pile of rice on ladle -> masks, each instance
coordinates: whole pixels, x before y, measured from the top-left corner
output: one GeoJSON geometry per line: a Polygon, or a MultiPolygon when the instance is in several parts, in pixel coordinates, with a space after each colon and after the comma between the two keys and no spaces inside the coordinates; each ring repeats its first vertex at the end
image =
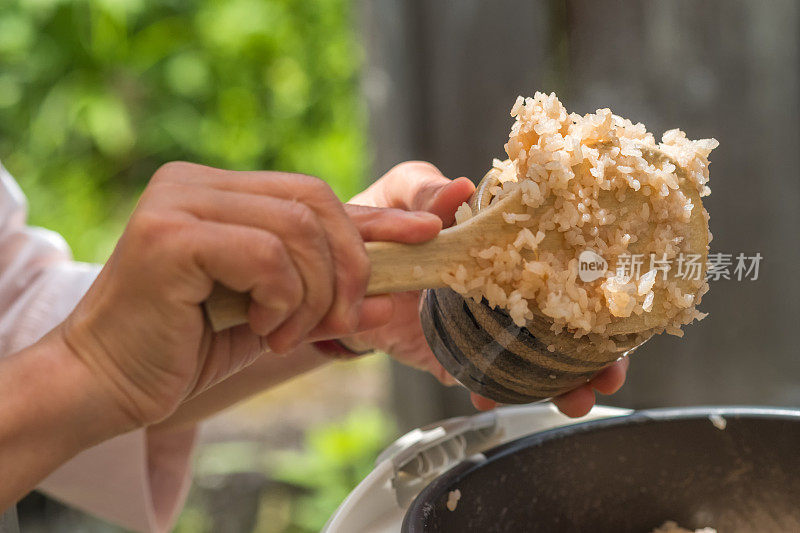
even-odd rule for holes
{"type": "MultiPolygon", "coordinates": [[[[708,214],[699,199],[709,194],[709,154],[719,143],[714,139],[689,140],[679,129],[668,130],[658,144],[642,123],[635,124],[604,109],[582,116],[568,112],[554,94],[537,93],[533,98],[518,98],[510,113],[516,119],[505,147],[508,160],[495,160],[489,176],[496,178],[490,205],[511,194],[520,194],[525,211],[504,214],[506,222],[520,227],[515,242],[472,250],[473,263],[459,265],[444,276],[446,283],[458,293],[506,310],[519,327],[537,315],[551,321],[553,332],[568,332],[577,338],[586,336],[597,345],[613,343],[613,335],[638,334],[643,339],[662,331],[681,336],[681,326],[706,316],[695,308],[708,288],[705,276],[709,240],[708,214]],[[608,262],[608,270],[596,280],[585,282],[579,278],[579,255],[588,249],[608,262]]],[[[467,203],[458,209],[456,223],[462,223],[474,214],[467,203]]]]}

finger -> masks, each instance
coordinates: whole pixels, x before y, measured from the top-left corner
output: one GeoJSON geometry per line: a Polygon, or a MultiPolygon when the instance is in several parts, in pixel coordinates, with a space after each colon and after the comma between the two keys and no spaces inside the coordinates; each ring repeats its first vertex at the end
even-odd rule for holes
{"type": "Polygon", "coordinates": [[[352,199],[351,203],[363,203],[367,205],[375,205],[383,207],[391,207],[406,210],[416,210],[423,204],[425,198],[435,193],[436,187],[450,182],[435,166],[429,163],[420,161],[410,161],[396,165],[366,190],[352,199]]]}
{"type": "Polygon", "coordinates": [[[552,400],[559,410],[568,417],[576,418],[586,415],[594,405],[595,401],[595,395],[594,391],[588,383],[579,387],[552,400]]]}
{"type": "Polygon", "coordinates": [[[447,226],[452,225],[455,211],[460,204],[468,200],[476,188],[469,179],[463,177],[452,181],[447,178],[432,164],[418,161],[411,161],[396,166],[362,193],[352,199],[350,203],[398,208],[405,210],[422,210],[433,213],[440,217],[447,226]]]}
{"type": "MultiPolygon", "coordinates": [[[[194,262],[209,278],[239,292],[250,293],[252,302],[248,312],[251,329],[258,335],[267,335],[286,320],[302,304],[304,289],[302,279],[282,241],[273,234],[256,228],[206,221],[200,223],[192,240],[194,262]]],[[[207,298],[212,287],[209,282],[208,292],[203,299],[207,298]]]]}
{"type": "Polygon", "coordinates": [[[435,358],[429,362],[428,371],[443,385],[449,387],[456,385],[459,383],[455,377],[453,377],[435,358]]]}
{"type": "MultiPolygon", "coordinates": [[[[395,302],[391,295],[381,295],[369,296],[365,298],[361,307],[358,325],[353,329],[355,333],[374,329],[385,325],[393,318],[395,306],[395,302]]],[[[336,333],[331,333],[323,324],[312,330],[307,336],[306,340],[311,342],[321,340],[325,340],[335,338],[339,338],[343,335],[336,333]]]]}
{"type": "Polygon", "coordinates": [[[395,302],[391,295],[377,295],[365,297],[360,312],[359,321],[355,331],[358,332],[370,330],[386,325],[393,318],[395,307],[395,302]]]}
{"type": "MultiPolygon", "coordinates": [[[[402,354],[398,360],[404,364],[430,373],[443,385],[448,387],[458,384],[458,380],[449,373],[439,362],[423,338],[421,338],[421,342],[417,342],[415,348],[412,343],[412,349],[402,354]]],[[[420,328],[419,334],[410,333],[409,340],[415,336],[419,338],[423,335],[420,328]]]]}
{"type": "MultiPolygon", "coordinates": [[[[301,306],[276,330],[271,330],[268,342],[275,352],[284,353],[300,343],[307,333],[319,324],[330,310],[334,300],[335,290],[334,263],[326,232],[315,211],[304,204],[272,197],[176,184],[168,196],[179,196],[178,206],[202,219],[259,228],[271,232],[282,240],[303,280],[304,288],[304,299],[301,306]]],[[[265,316],[274,316],[273,310],[257,305],[250,310],[252,321],[261,325],[262,335],[266,327],[265,316]]]]}
{"type": "Polygon", "coordinates": [[[438,189],[426,203],[421,208],[429,212],[438,216],[442,221],[445,227],[451,226],[455,221],[455,212],[461,204],[468,201],[474,192],[475,186],[469,179],[462,177],[449,182],[438,189]]]}
{"type": "MultiPolygon", "coordinates": [[[[357,328],[370,272],[370,266],[362,238],[345,211],[344,206],[339,200],[327,184],[316,178],[308,176],[278,173],[272,179],[275,186],[272,194],[288,199],[296,199],[303,202],[315,211],[327,233],[327,237],[334,263],[335,289],[333,303],[320,324],[320,331],[326,331],[332,336],[340,337],[351,333],[357,328]]],[[[251,181],[250,185],[255,187],[259,184],[251,181]]]]}
{"type": "MultiPolygon", "coordinates": [[[[408,243],[414,243],[428,241],[437,235],[441,229],[441,221],[434,215],[423,212],[411,212],[398,209],[381,208],[344,204],[345,211],[364,241],[390,241],[408,243]]],[[[362,303],[359,311],[357,324],[348,331],[335,330],[325,321],[309,334],[326,338],[334,338],[382,326],[389,322],[394,309],[394,299],[366,298],[362,303]]]]}
{"type": "Polygon", "coordinates": [[[432,214],[420,211],[406,211],[391,208],[387,209],[349,204],[345,204],[345,210],[365,242],[378,241],[388,241],[406,243],[416,243],[428,241],[436,236],[442,228],[442,223],[440,219],[432,214]]]}
{"type": "Polygon", "coordinates": [[[475,408],[481,411],[485,411],[493,409],[497,407],[498,403],[494,401],[476,394],[474,393],[470,393],[471,402],[475,408]]]}
{"type": "Polygon", "coordinates": [[[624,357],[601,371],[590,381],[590,385],[598,392],[605,395],[609,395],[618,391],[624,384],[629,363],[629,359],[624,357]]]}
{"type": "MultiPolygon", "coordinates": [[[[199,184],[217,191],[228,191],[273,197],[307,205],[315,212],[325,230],[334,265],[335,287],[333,302],[322,320],[331,333],[345,334],[356,327],[369,276],[369,262],[360,235],[345,213],[343,206],[331,189],[321,180],[307,175],[276,172],[235,172],[201,167],[194,176],[191,172],[185,172],[175,178],[183,183],[199,184]]],[[[288,346],[300,341],[296,338],[308,334],[311,328],[304,330],[293,318],[281,327],[287,329],[279,334],[288,346]]]]}

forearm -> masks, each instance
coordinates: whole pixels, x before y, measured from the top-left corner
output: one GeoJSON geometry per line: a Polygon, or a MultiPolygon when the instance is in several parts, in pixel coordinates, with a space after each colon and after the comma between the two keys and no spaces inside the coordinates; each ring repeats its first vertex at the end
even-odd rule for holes
{"type": "Polygon", "coordinates": [[[96,382],[87,367],[71,354],[57,334],[51,333],[33,346],[0,360],[0,510],[6,509],[32,489],[50,472],[80,451],[133,428],[96,382]]]}
{"type": "Polygon", "coordinates": [[[285,356],[269,353],[264,354],[248,367],[182,404],[175,413],[154,427],[160,429],[181,427],[198,422],[257,393],[277,385],[294,377],[326,364],[330,360],[309,344],[303,344],[285,356]]]}

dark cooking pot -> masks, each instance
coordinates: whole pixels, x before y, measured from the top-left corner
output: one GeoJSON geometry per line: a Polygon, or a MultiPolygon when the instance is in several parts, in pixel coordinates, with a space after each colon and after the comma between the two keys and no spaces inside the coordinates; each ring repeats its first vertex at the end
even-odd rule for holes
{"type": "Polygon", "coordinates": [[[464,461],[427,486],[412,503],[405,517],[402,532],[538,532],[645,533],[671,519],[688,528],[715,527],[722,533],[755,532],[800,532],[800,411],[768,408],[690,408],[641,411],[623,417],[593,421],[539,433],[497,447],[483,454],[486,458],[464,461]],[[460,498],[453,512],[447,506],[451,491],[460,490],[460,498]],[[724,417],[724,425],[713,414],[724,417]]]}

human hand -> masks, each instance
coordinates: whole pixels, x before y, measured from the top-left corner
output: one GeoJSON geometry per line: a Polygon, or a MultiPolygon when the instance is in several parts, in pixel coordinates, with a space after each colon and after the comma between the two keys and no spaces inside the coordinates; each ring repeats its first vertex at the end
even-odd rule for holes
{"type": "MultiPolygon", "coordinates": [[[[455,211],[460,204],[469,199],[476,187],[466,177],[451,181],[444,177],[435,166],[425,162],[411,161],[395,166],[368,188],[351,199],[349,203],[375,207],[389,207],[404,210],[426,211],[439,217],[445,227],[453,224],[455,211]]],[[[348,346],[358,350],[376,349],[387,353],[404,364],[429,372],[445,385],[452,385],[456,383],[436,359],[426,343],[419,318],[420,290],[391,294],[394,301],[394,312],[390,322],[378,328],[367,330],[342,340],[348,346]]]]}
{"type": "Polygon", "coordinates": [[[345,336],[364,328],[376,328],[392,316],[391,296],[364,297],[370,269],[363,240],[428,241],[442,228],[439,218],[431,214],[343,205],[323,181],[307,176],[275,172],[232,172],[184,163],[171,163],[158,170],[145,191],[117,247],[91,289],[58,331],[70,353],[83,362],[114,400],[133,428],[166,418],[182,402],[250,364],[267,349],[284,354],[302,342],[345,336]],[[250,295],[249,324],[214,335],[204,320],[201,304],[207,299],[215,282],[250,295]]]}
{"type": "MultiPolygon", "coordinates": [[[[456,208],[473,194],[474,186],[466,177],[450,181],[436,167],[428,163],[412,161],[397,165],[364,191],[353,198],[351,203],[380,207],[427,211],[439,217],[445,227],[453,225],[456,208]]],[[[449,375],[437,360],[426,343],[419,318],[419,290],[392,295],[394,302],[394,313],[390,321],[383,326],[362,332],[341,340],[355,350],[376,349],[387,353],[400,362],[432,373],[442,384],[451,385],[457,382],[449,375]]],[[[591,382],[552,400],[565,415],[576,417],[586,414],[595,403],[595,391],[605,394],[613,394],[623,385],[629,361],[626,357],[602,371],[591,382]]],[[[472,403],[480,410],[493,409],[498,403],[471,392],[472,403]]]]}
{"type": "MultiPolygon", "coordinates": [[[[598,392],[605,395],[609,395],[618,391],[624,384],[629,363],[629,357],[623,357],[598,373],[593,379],[581,386],[551,400],[562,413],[570,417],[576,418],[586,415],[596,403],[595,393],[598,392]]],[[[498,406],[497,402],[475,395],[471,399],[478,410],[488,410],[498,406]]]]}

